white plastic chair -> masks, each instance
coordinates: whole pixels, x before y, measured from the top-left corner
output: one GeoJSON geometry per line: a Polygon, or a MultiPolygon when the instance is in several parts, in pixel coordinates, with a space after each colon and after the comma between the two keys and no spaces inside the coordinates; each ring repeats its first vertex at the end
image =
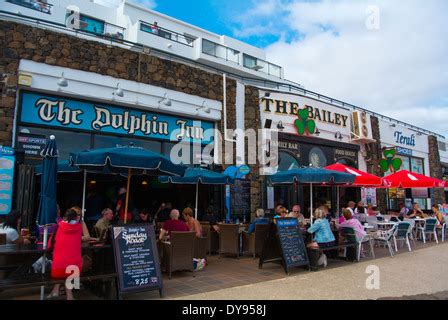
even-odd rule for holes
{"type": "Polygon", "coordinates": [[[375,233],[373,235],[373,239],[376,241],[380,242],[384,242],[387,246],[389,250],[389,252],[392,258],[394,255],[394,249],[393,251],[391,242],[393,241],[393,237],[395,232],[395,230],[398,224],[395,224],[391,229],[387,230],[379,230],[375,233]]]}
{"type": "Polygon", "coordinates": [[[406,242],[407,245],[410,252],[412,251],[410,243],[410,239],[412,232],[412,226],[410,222],[404,221],[402,221],[397,224],[393,237],[396,252],[398,252],[397,241],[401,241],[406,242]]]}
{"type": "Polygon", "coordinates": [[[417,237],[417,233],[416,226],[415,228],[416,223],[414,219],[404,218],[403,222],[409,222],[411,225],[410,239],[411,239],[414,245],[414,249],[415,247],[415,241],[417,237]]]}
{"type": "Polygon", "coordinates": [[[448,215],[444,215],[444,224],[442,226],[442,242],[444,242],[446,238],[446,234],[448,227],[448,215]]]}

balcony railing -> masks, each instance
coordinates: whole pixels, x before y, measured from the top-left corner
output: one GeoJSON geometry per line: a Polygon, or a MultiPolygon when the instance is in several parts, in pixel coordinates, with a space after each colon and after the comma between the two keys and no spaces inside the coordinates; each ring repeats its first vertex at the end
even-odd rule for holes
{"type": "Polygon", "coordinates": [[[44,13],[49,14],[51,14],[52,8],[53,5],[46,2],[47,1],[29,0],[6,0],[6,2],[8,2],[24,7],[44,13]]]}
{"type": "Polygon", "coordinates": [[[144,32],[152,34],[181,44],[191,47],[195,46],[194,45],[195,38],[184,35],[168,29],[163,28],[155,24],[152,24],[141,21],[140,24],[140,30],[144,32]]]}
{"type": "Polygon", "coordinates": [[[271,63],[264,60],[260,59],[244,54],[243,57],[243,66],[247,68],[262,72],[276,77],[281,78],[281,67],[277,65],[271,63]]]}
{"type": "Polygon", "coordinates": [[[240,52],[238,51],[224,46],[205,39],[202,39],[202,53],[206,54],[229,61],[236,63],[236,64],[240,64],[240,57],[239,59],[240,52]]]}
{"type": "Polygon", "coordinates": [[[112,24],[106,22],[102,20],[96,19],[83,14],[76,13],[72,11],[67,11],[66,23],[67,27],[74,28],[72,29],[81,30],[90,33],[108,38],[119,40],[123,40],[124,36],[125,28],[112,24]]]}

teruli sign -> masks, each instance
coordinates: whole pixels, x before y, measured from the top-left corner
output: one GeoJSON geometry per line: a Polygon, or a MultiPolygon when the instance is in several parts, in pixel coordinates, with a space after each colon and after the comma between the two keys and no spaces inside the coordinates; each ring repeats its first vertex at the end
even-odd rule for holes
{"type": "Polygon", "coordinates": [[[24,124],[32,124],[81,130],[93,132],[102,132],[137,136],[172,141],[183,140],[189,142],[208,144],[214,140],[212,136],[214,126],[213,122],[203,121],[140,110],[108,105],[99,103],[58,96],[22,91],[21,96],[21,114],[20,121],[24,124]]]}

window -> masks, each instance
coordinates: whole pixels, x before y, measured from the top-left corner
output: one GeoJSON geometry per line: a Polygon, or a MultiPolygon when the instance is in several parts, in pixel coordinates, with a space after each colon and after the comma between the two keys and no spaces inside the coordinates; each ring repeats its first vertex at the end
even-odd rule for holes
{"type": "Polygon", "coordinates": [[[25,133],[29,135],[45,136],[48,139],[53,134],[56,138],[56,143],[58,148],[59,154],[59,161],[69,160],[70,153],[83,150],[90,149],[91,145],[91,134],[87,133],[80,132],[66,131],[49,128],[20,127],[19,130],[20,133],[25,133]],[[76,139],[72,138],[76,134],[76,139]]]}
{"type": "Polygon", "coordinates": [[[213,55],[211,56],[216,56],[216,44],[210,41],[203,39],[202,44],[202,52],[206,54],[213,55]]]}
{"type": "Polygon", "coordinates": [[[257,64],[257,59],[254,57],[244,54],[243,57],[243,63],[244,67],[250,68],[254,68],[257,64]]]}
{"type": "Polygon", "coordinates": [[[424,174],[424,172],[423,159],[417,158],[411,158],[411,171],[416,173],[423,174],[424,174]]]}
{"type": "Polygon", "coordinates": [[[438,146],[439,150],[444,151],[446,151],[446,143],[441,141],[438,141],[438,146]]]}
{"type": "Polygon", "coordinates": [[[104,29],[105,25],[104,21],[103,21],[86,16],[81,14],[80,17],[80,24],[79,29],[97,34],[104,34],[104,29]]]}
{"type": "Polygon", "coordinates": [[[288,153],[283,151],[279,151],[279,158],[278,171],[285,171],[299,168],[299,164],[297,160],[291,155],[288,153]]]}
{"type": "Polygon", "coordinates": [[[136,139],[132,138],[115,136],[103,135],[95,135],[94,144],[94,148],[110,148],[120,146],[128,146],[132,145],[137,147],[141,147],[154,152],[161,153],[161,142],[152,140],[136,139]]]}

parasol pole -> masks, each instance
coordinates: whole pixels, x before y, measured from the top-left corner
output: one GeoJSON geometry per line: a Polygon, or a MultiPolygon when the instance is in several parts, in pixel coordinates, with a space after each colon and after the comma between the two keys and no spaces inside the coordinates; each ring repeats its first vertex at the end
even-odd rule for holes
{"type": "Polygon", "coordinates": [[[336,197],[337,195],[336,204],[336,213],[337,213],[336,217],[339,218],[340,214],[339,207],[340,207],[340,203],[339,186],[336,186],[336,197]]]}
{"type": "Polygon", "coordinates": [[[84,221],[85,209],[86,192],[87,176],[87,172],[88,171],[84,170],[83,191],[82,206],[82,221],[84,221]]]}
{"type": "Polygon", "coordinates": [[[310,183],[310,214],[311,224],[313,224],[313,190],[312,183],[310,183]]]}
{"type": "MultiPolygon", "coordinates": [[[[45,225],[44,228],[43,244],[42,271],[42,275],[44,275],[46,271],[46,254],[48,238],[48,225],[45,225]]],[[[45,292],[45,286],[41,286],[40,295],[40,300],[44,300],[45,292]]]]}
{"type": "Polygon", "coordinates": [[[128,168],[128,174],[127,187],[126,196],[125,205],[124,222],[126,225],[127,221],[128,206],[129,194],[130,188],[131,172],[131,168],[128,168]]]}
{"type": "Polygon", "coordinates": [[[196,192],[195,207],[195,218],[197,221],[198,215],[198,189],[199,181],[197,181],[196,186],[196,192]]]}

